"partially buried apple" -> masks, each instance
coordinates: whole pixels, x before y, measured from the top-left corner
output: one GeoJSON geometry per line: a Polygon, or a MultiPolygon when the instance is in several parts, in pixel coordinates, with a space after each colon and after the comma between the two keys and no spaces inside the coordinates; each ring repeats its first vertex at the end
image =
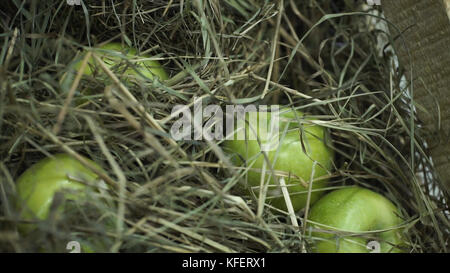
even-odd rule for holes
{"type": "Polygon", "coordinates": [[[312,232],[312,237],[315,238],[315,246],[314,251],[321,253],[358,253],[379,252],[383,253],[396,252],[402,252],[402,245],[404,248],[404,242],[401,231],[399,227],[401,223],[400,212],[394,204],[382,195],[367,189],[359,187],[349,187],[333,191],[323,197],[312,207],[308,219],[316,231],[312,232]]]}
{"type": "MultiPolygon", "coordinates": [[[[79,161],[67,154],[57,154],[41,160],[30,167],[18,178],[16,184],[18,197],[16,203],[22,219],[27,221],[36,220],[43,220],[47,218],[56,193],[65,191],[65,200],[80,200],[84,195],[88,189],[88,185],[96,186],[105,186],[99,178],[97,174],[85,166],[79,161]]],[[[36,225],[32,222],[19,225],[20,230],[25,234],[37,228],[36,225]]],[[[103,172],[100,166],[88,159],[86,159],[93,168],[103,172]]],[[[56,211],[58,213],[63,213],[65,206],[59,206],[56,211]]],[[[83,247],[85,251],[92,252],[91,247],[83,247]]]]}
{"type": "MultiPolygon", "coordinates": [[[[105,44],[97,48],[95,52],[106,65],[110,69],[116,70],[118,74],[122,74],[128,77],[139,77],[143,76],[151,80],[153,80],[155,76],[162,80],[167,80],[169,77],[165,70],[157,60],[151,60],[150,55],[138,55],[136,49],[121,45],[120,43],[113,43],[115,42],[105,44]]],[[[94,71],[102,73],[103,71],[92,56],[88,61],[88,64],[83,72],[86,75],[93,75],[94,71]]],[[[78,61],[75,66],[76,70],[79,70],[81,66],[81,61],[78,61]]]]}
{"type": "MultiPolygon", "coordinates": [[[[267,164],[266,171],[266,182],[270,175],[266,201],[276,208],[287,211],[286,202],[279,185],[273,176],[284,178],[294,210],[298,211],[306,206],[307,200],[309,183],[312,183],[311,188],[310,205],[318,200],[323,193],[323,188],[327,186],[329,178],[327,178],[333,166],[334,152],[331,146],[330,136],[327,129],[314,123],[312,119],[306,117],[302,112],[292,110],[288,108],[281,108],[279,114],[279,124],[278,145],[272,149],[266,151],[267,157],[275,173],[271,173],[271,169],[267,164]]],[[[253,122],[245,123],[245,130],[247,139],[237,139],[237,129],[233,139],[224,141],[225,150],[231,155],[232,162],[238,166],[248,166],[247,180],[248,189],[253,188],[253,192],[258,196],[262,173],[261,172],[265,158],[262,152],[262,148],[259,142],[266,136],[260,135],[259,124],[263,122],[271,123],[273,119],[273,112],[262,115],[258,114],[258,123],[254,129],[250,129],[253,122]],[[248,138],[251,132],[258,132],[260,139],[248,138]]]]}
{"type": "MultiPolygon", "coordinates": [[[[161,82],[170,78],[161,64],[156,60],[152,60],[150,56],[145,54],[139,56],[136,49],[127,46],[123,46],[119,43],[112,42],[104,44],[96,48],[94,53],[104,62],[107,67],[126,82],[134,80],[153,80],[157,77],[161,82]]],[[[81,68],[83,58],[86,54],[82,52],[81,56],[76,57],[76,59],[70,70],[61,77],[60,83],[63,90],[70,90],[76,75],[81,68]]],[[[94,58],[90,56],[84,70],[83,74],[87,76],[95,76],[108,82],[108,77],[104,71],[94,58]]],[[[76,94],[78,94],[75,100],[76,105],[81,105],[88,101],[86,96],[94,95],[99,93],[97,89],[91,88],[87,88],[82,90],[78,90],[76,94]]]]}
{"type": "MultiPolygon", "coordinates": [[[[98,175],[83,165],[76,159],[66,154],[57,154],[50,157],[46,158],[38,162],[26,170],[17,180],[17,192],[19,197],[18,204],[22,211],[22,218],[29,219],[35,217],[39,219],[45,219],[48,215],[49,209],[55,193],[63,189],[84,190],[87,184],[92,184],[98,179],[98,175]]],[[[95,169],[102,170],[97,164],[90,160],[86,159],[95,169]]],[[[71,194],[70,198],[77,198],[77,195],[71,194]]]]}

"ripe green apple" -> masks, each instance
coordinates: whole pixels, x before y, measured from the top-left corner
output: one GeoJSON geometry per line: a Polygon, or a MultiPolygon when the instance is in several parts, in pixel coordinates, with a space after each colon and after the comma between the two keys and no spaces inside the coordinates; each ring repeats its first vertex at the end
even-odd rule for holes
{"type": "Polygon", "coordinates": [[[313,222],[310,226],[331,232],[313,232],[312,235],[317,238],[315,241],[315,251],[322,253],[361,253],[374,251],[367,247],[369,242],[375,242],[379,247],[379,251],[383,253],[392,252],[403,252],[400,248],[403,242],[400,230],[393,228],[398,226],[401,222],[399,211],[393,203],[383,196],[370,190],[359,187],[349,187],[333,191],[324,196],[314,204],[310,212],[309,220],[313,222]],[[365,237],[357,236],[353,233],[376,231],[390,229],[392,230],[381,232],[376,234],[370,233],[365,235],[365,237]],[[338,237],[333,231],[351,232],[353,236],[342,234],[338,237]]]}
{"type": "MultiPolygon", "coordinates": [[[[302,112],[289,109],[281,108],[279,115],[279,146],[266,152],[268,159],[279,179],[283,174],[294,210],[298,211],[306,206],[308,191],[307,187],[312,179],[310,204],[314,203],[323,193],[323,189],[328,183],[328,179],[324,178],[332,169],[334,157],[334,152],[331,147],[329,133],[325,127],[309,123],[310,119],[304,117],[302,112]],[[286,126],[288,129],[284,135],[286,126]]],[[[237,131],[232,139],[224,141],[224,150],[231,154],[231,161],[238,166],[249,166],[250,168],[247,174],[247,186],[253,187],[257,197],[258,196],[264,158],[261,147],[256,140],[248,137],[250,132],[258,132],[261,141],[267,141],[259,129],[261,122],[271,122],[274,116],[270,113],[261,116],[258,112],[258,122],[254,130],[250,128],[251,122],[245,124],[245,132],[247,140],[236,140],[237,131]]],[[[287,207],[280,186],[271,175],[267,195],[266,201],[276,208],[286,211],[287,207]]],[[[266,170],[266,182],[272,172],[267,165],[266,170]]]]}
{"type": "MultiPolygon", "coordinates": [[[[46,219],[55,193],[65,189],[75,190],[77,193],[65,195],[67,199],[75,200],[81,197],[83,192],[86,188],[86,184],[92,184],[98,180],[98,175],[83,165],[76,159],[66,154],[57,154],[52,157],[46,158],[36,163],[26,170],[18,179],[16,184],[18,197],[17,201],[17,205],[21,212],[21,217],[26,220],[39,219],[46,219]]],[[[86,159],[95,169],[102,170],[96,163],[88,159],[86,159]]],[[[34,225],[24,224],[22,227],[26,230],[34,229],[34,225]]]]}
{"type": "MultiPolygon", "coordinates": [[[[65,191],[65,199],[70,200],[81,200],[86,197],[85,192],[89,189],[87,185],[96,185],[99,183],[104,186],[103,182],[99,179],[97,174],[84,166],[79,161],[67,154],[56,154],[51,157],[41,160],[30,167],[18,178],[16,184],[18,197],[16,201],[17,207],[21,213],[21,218],[25,220],[43,220],[47,218],[49,213],[52,202],[56,193],[66,190],[70,190],[70,192],[65,191]]],[[[100,242],[92,239],[88,239],[81,246],[82,251],[88,253],[96,252],[93,249],[100,249],[100,242]]],[[[31,223],[19,224],[19,229],[23,234],[27,234],[36,228],[36,225],[31,223]]],[[[85,158],[94,169],[104,172],[99,165],[89,159],[85,158]]],[[[57,208],[56,212],[59,214],[64,212],[64,206],[62,205],[57,208]]],[[[40,252],[46,252],[46,250],[41,248],[40,252]]]]}
{"type": "MultiPolygon", "coordinates": [[[[121,43],[116,43],[108,43],[98,48],[99,50],[95,52],[110,69],[117,68],[118,73],[122,73],[128,77],[140,77],[139,73],[151,80],[156,76],[161,80],[166,80],[169,78],[167,73],[158,61],[154,60],[148,60],[136,61],[134,60],[147,59],[151,57],[147,55],[138,56],[136,49],[128,47],[122,47],[121,43]],[[126,58],[131,63],[127,63],[122,56],[126,56],[126,58]]],[[[92,56],[88,61],[88,64],[84,70],[84,74],[89,75],[93,75],[95,70],[96,72],[103,71],[96,62],[92,56]]],[[[79,70],[81,66],[81,61],[78,61],[75,66],[76,70],[79,70]]]]}
{"type": "MultiPolygon", "coordinates": [[[[146,55],[138,55],[136,49],[128,47],[122,47],[120,43],[111,42],[103,45],[97,48],[95,52],[106,65],[109,69],[114,71],[118,75],[124,75],[127,82],[133,78],[141,80],[146,78],[150,80],[153,80],[155,76],[162,81],[169,79],[168,74],[157,60],[149,60],[150,56],[146,55]]],[[[75,62],[71,69],[62,76],[60,80],[60,83],[64,90],[69,90],[75,78],[75,76],[81,68],[82,61],[84,54],[84,52],[81,57],[77,57],[75,62]]],[[[100,65],[95,61],[94,57],[90,57],[87,64],[82,74],[89,76],[95,76],[105,79],[107,77],[100,65]]],[[[77,92],[85,96],[93,95],[99,92],[90,88],[89,88],[77,92]]],[[[80,105],[88,101],[84,98],[76,98],[75,101],[76,105],[80,105]]]]}

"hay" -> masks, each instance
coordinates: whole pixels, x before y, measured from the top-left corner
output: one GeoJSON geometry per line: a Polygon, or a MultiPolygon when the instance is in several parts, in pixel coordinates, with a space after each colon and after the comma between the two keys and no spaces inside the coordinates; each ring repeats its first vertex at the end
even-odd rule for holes
{"type": "Polygon", "coordinates": [[[432,166],[411,101],[402,82],[404,71],[395,67],[391,53],[386,49],[379,55],[379,36],[390,42],[394,37],[373,28],[366,13],[352,1],[278,1],[248,0],[196,1],[90,1],[80,6],[70,6],[64,1],[13,1],[3,3],[1,27],[3,39],[0,54],[0,252],[65,251],[67,241],[94,242],[98,251],[147,252],[310,252],[313,239],[304,225],[304,210],[293,217],[266,208],[257,215],[258,200],[240,195],[236,185],[245,175],[246,169],[231,166],[219,143],[212,141],[173,141],[168,133],[174,121],[169,115],[176,104],[192,104],[195,98],[203,98],[203,104],[225,105],[235,103],[280,104],[294,107],[319,118],[322,125],[330,128],[337,156],[331,184],[326,190],[357,184],[384,194],[402,209],[409,252],[444,252],[448,250],[449,221],[448,198],[433,175],[432,166]],[[71,204],[64,217],[41,222],[35,232],[26,236],[17,233],[18,213],[13,204],[16,197],[14,181],[28,167],[41,158],[60,152],[83,155],[99,163],[109,173],[103,180],[111,185],[110,190],[91,197],[83,205],[71,204]],[[85,77],[67,83],[60,79],[71,70],[77,52],[108,39],[121,42],[153,56],[162,63],[172,78],[165,82],[139,81],[117,84],[122,79],[120,71],[106,71],[107,77],[85,77]]]}

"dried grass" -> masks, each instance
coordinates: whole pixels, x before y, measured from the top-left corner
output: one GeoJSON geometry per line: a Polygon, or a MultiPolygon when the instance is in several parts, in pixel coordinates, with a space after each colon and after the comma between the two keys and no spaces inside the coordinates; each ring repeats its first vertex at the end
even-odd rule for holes
{"type": "Polygon", "coordinates": [[[410,252],[447,252],[449,229],[448,196],[434,176],[419,122],[411,110],[413,102],[401,82],[405,72],[393,65],[392,56],[386,49],[381,56],[377,47],[378,37],[392,38],[368,26],[368,15],[350,1],[300,1],[226,0],[84,1],[82,6],[68,6],[65,1],[13,1],[2,3],[1,17],[2,38],[0,54],[0,252],[42,251],[65,251],[67,241],[95,242],[97,251],[146,252],[309,252],[313,239],[304,227],[304,210],[293,218],[265,208],[260,216],[256,211],[259,201],[239,195],[236,185],[245,175],[246,169],[231,166],[219,143],[212,141],[175,141],[170,138],[169,129],[174,120],[170,115],[173,105],[192,104],[195,97],[202,98],[204,104],[281,104],[294,107],[320,118],[320,124],[330,128],[337,156],[329,190],[356,184],[382,193],[402,209],[410,252]],[[32,234],[24,236],[17,232],[18,215],[13,205],[16,197],[14,181],[27,167],[44,157],[59,152],[88,156],[109,171],[103,179],[111,186],[109,191],[92,197],[83,205],[72,205],[63,218],[44,220],[32,234]],[[80,50],[107,40],[114,40],[132,46],[159,59],[172,77],[167,82],[151,81],[124,82],[119,71],[106,71],[107,79],[83,76],[67,85],[60,80],[73,66],[73,59],[80,50]]]}

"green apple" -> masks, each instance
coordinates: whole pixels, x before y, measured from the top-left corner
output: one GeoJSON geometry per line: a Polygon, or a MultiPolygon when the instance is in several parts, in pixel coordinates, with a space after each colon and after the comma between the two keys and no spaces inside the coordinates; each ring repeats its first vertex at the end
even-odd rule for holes
{"type": "MultiPolygon", "coordinates": [[[[151,80],[156,76],[161,80],[166,80],[169,78],[167,73],[158,61],[154,60],[149,60],[150,56],[146,55],[138,55],[136,49],[128,47],[122,47],[120,43],[108,43],[100,47],[95,52],[110,69],[117,69],[118,73],[125,75],[128,77],[140,77],[140,74],[151,80]]],[[[83,72],[87,75],[93,75],[96,70],[96,72],[103,71],[96,62],[92,56],[88,61],[88,64],[83,72]]],[[[82,61],[76,63],[75,67],[77,71],[80,69],[82,61]]]]}
{"type": "MultiPolygon", "coordinates": [[[[283,175],[294,210],[298,211],[306,206],[309,182],[312,181],[312,188],[310,200],[311,204],[320,198],[323,192],[322,188],[326,187],[328,183],[326,177],[332,169],[334,156],[334,152],[330,145],[330,137],[327,128],[311,123],[311,119],[305,117],[302,112],[281,107],[279,115],[279,125],[278,146],[266,152],[269,161],[278,179],[283,175]]],[[[251,168],[247,174],[247,189],[253,188],[253,192],[258,196],[261,179],[261,171],[265,159],[260,145],[256,139],[247,137],[253,132],[257,132],[260,141],[267,141],[268,134],[258,128],[261,122],[272,122],[273,114],[262,115],[258,114],[258,121],[256,127],[251,130],[252,122],[245,123],[245,132],[247,140],[236,139],[238,127],[232,140],[224,141],[224,150],[231,154],[231,161],[238,166],[247,166],[251,168]]],[[[266,182],[270,176],[266,201],[276,208],[286,211],[287,207],[280,187],[267,165],[266,170],[266,182]]]]}
{"type": "MultiPolygon", "coordinates": [[[[18,197],[16,203],[23,220],[43,220],[47,218],[49,213],[52,202],[56,193],[64,191],[66,200],[81,200],[86,197],[85,193],[89,189],[88,185],[100,185],[104,187],[105,185],[99,178],[97,174],[80,163],[79,161],[67,154],[56,154],[51,157],[41,160],[30,167],[17,179],[16,187],[18,197]]],[[[86,240],[82,239],[87,242],[81,245],[82,252],[91,253],[101,245],[98,241],[90,239],[86,240]]],[[[36,225],[32,223],[19,224],[19,229],[24,235],[36,229],[36,225]]],[[[92,161],[85,158],[94,169],[104,172],[99,165],[92,161]]],[[[59,214],[64,212],[64,204],[57,208],[56,212],[59,214]]],[[[46,252],[46,250],[41,248],[40,252],[46,252]]]]}
{"type": "MultiPolygon", "coordinates": [[[[18,197],[17,201],[17,205],[21,212],[21,217],[26,220],[39,219],[46,219],[55,193],[65,189],[73,190],[77,193],[71,194],[67,194],[65,198],[75,200],[80,197],[86,188],[86,184],[93,184],[98,181],[98,175],[83,165],[76,159],[66,154],[57,154],[51,157],[46,158],[36,163],[26,170],[18,179],[16,184],[18,197]]],[[[96,169],[101,170],[100,166],[88,159],[85,159],[96,169]]],[[[32,229],[34,225],[24,225],[25,229],[32,229]]]]}
{"type": "Polygon", "coordinates": [[[374,247],[379,247],[378,251],[383,253],[392,252],[403,252],[400,248],[403,243],[400,229],[395,227],[397,227],[401,224],[400,212],[393,203],[383,196],[370,190],[359,187],[349,187],[333,191],[323,197],[313,205],[308,218],[312,223],[312,227],[321,229],[321,231],[327,230],[330,232],[313,232],[312,235],[315,239],[315,251],[322,253],[355,253],[374,252],[368,247],[372,242],[374,247]],[[374,233],[374,231],[384,231],[374,233]],[[359,235],[355,236],[356,233],[360,233],[359,235]]]}
{"type": "MultiPolygon", "coordinates": [[[[119,76],[125,76],[125,81],[128,81],[132,79],[137,79],[141,80],[146,78],[152,80],[156,77],[162,81],[169,79],[168,74],[157,60],[150,60],[148,55],[138,55],[136,50],[134,48],[126,47],[122,47],[120,43],[113,43],[104,44],[96,49],[95,52],[110,70],[114,71],[119,76]]],[[[81,68],[82,61],[84,54],[77,58],[72,68],[61,77],[60,82],[63,90],[69,90],[75,78],[75,76],[81,68]]],[[[107,80],[107,76],[99,64],[95,61],[94,57],[90,57],[82,74],[89,76],[95,76],[107,80]]],[[[81,90],[76,92],[85,96],[94,95],[98,93],[98,91],[91,88],[81,90]]],[[[76,106],[87,102],[87,98],[76,98],[75,100],[76,106]]]]}

